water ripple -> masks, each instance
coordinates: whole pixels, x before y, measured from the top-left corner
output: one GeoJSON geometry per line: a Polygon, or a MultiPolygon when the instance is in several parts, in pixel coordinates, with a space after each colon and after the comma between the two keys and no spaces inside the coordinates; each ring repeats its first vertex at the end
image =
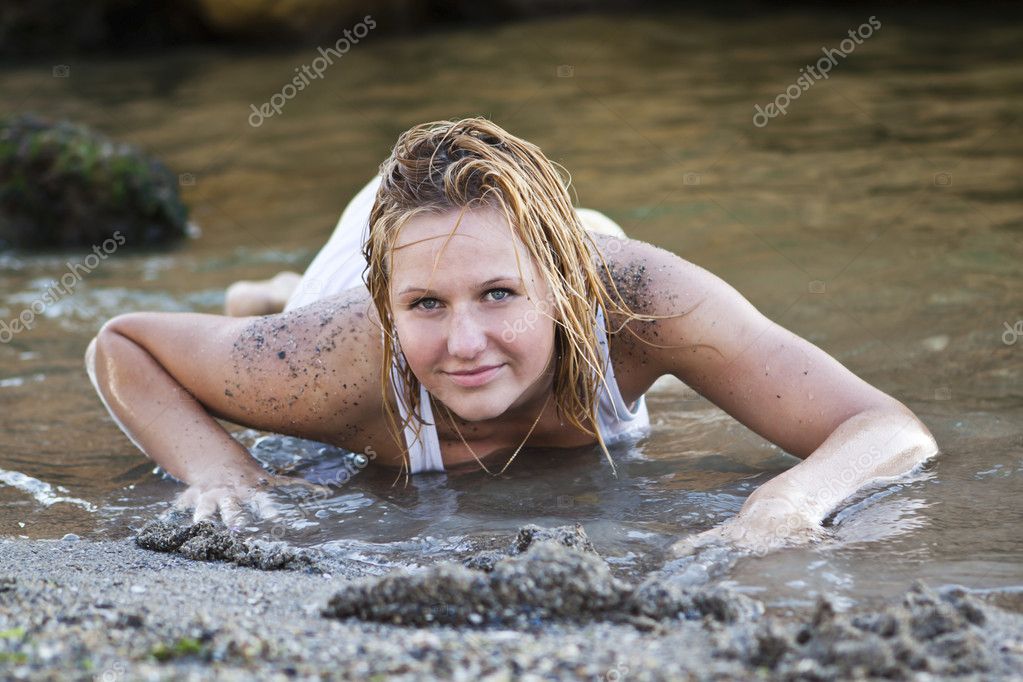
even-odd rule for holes
{"type": "MultiPolygon", "coordinates": [[[[80,506],[90,512],[94,512],[98,509],[93,504],[78,498],[63,496],[56,494],[54,487],[50,484],[22,473],[4,469],[0,469],[0,482],[29,494],[38,502],[44,506],[48,507],[56,503],[63,502],[80,506]]],[[[69,491],[62,486],[57,486],[55,490],[64,493],[69,491]]]]}

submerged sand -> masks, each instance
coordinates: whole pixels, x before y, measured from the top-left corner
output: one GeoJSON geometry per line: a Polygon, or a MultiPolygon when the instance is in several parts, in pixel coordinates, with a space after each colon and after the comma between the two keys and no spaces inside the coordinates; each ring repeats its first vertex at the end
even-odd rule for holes
{"type": "Polygon", "coordinates": [[[652,574],[637,584],[615,577],[578,526],[547,529],[527,525],[514,538],[491,538],[490,547],[416,569],[385,572],[362,561],[275,543],[244,540],[213,524],[180,525],[153,521],[132,540],[117,542],[53,541],[8,541],[0,543],[0,668],[7,679],[242,679],[256,674],[269,679],[562,679],[571,680],[750,679],[835,680],[858,679],[1007,679],[1023,677],[1023,617],[959,590],[933,591],[919,584],[897,601],[838,614],[826,599],[804,612],[772,613],[756,600],[716,587],[690,588],[669,571],[652,574]]]}

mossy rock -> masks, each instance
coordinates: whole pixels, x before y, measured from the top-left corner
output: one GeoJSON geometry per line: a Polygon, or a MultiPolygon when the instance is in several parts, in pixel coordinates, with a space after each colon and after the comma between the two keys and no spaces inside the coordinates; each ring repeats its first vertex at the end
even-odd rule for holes
{"type": "Polygon", "coordinates": [[[56,123],[27,114],[0,119],[0,249],[44,249],[94,246],[120,234],[117,241],[129,248],[169,244],[186,236],[188,210],[179,197],[177,178],[165,165],[130,145],[116,142],[84,126],[62,121],[56,123]]]}

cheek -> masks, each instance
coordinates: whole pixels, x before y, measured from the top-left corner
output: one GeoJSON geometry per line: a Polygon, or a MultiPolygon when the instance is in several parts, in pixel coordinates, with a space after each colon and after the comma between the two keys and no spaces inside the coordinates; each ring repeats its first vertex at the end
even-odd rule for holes
{"type": "Polygon", "coordinates": [[[553,321],[537,312],[535,308],[530,308],[523,314],[517,315],[516,324],[505,324],[500,336],[503,345],[507,352],[517,358],[523,366],[532,368],[536,366],[543,367],[553,349],[555,332],[553,321]]]}
{"type": "Polygon", "coordinates": [[[438,355],[444,348],[444,340],[437,330],[432,326],[410,318],[397,317],[395,321],[395,334],[398,340],[399,348],[404,355],[406,360],[417,376],[422,376],[435,361],[438,355]]]}

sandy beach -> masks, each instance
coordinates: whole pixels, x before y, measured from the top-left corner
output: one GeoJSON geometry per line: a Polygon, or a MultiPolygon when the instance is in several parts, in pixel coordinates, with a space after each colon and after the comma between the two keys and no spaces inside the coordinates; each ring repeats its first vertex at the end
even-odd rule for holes
{"type": "Polygon", "coordinates": [[[718,587],[684,588],[667,569],[635,585],[614,576],[578,526],[547,530],[527,525],[514,537],[495,537],[471,551],[409,571],[384,572],[362,560],[239,538],[206,522],[195,526],[153,522],[132,539],[117,542],[8,540],[0,544],[0,661],[5,679],[244,679],[256,674],[262,679],[563,679],[567,680],[754,679],[1019,679],[1023,674],[1023,616],[994,606],[995,598],[916,587],[899,600],[838,613],[824,600],[808,611],[771,611],[755,600],[718,587]]]}

